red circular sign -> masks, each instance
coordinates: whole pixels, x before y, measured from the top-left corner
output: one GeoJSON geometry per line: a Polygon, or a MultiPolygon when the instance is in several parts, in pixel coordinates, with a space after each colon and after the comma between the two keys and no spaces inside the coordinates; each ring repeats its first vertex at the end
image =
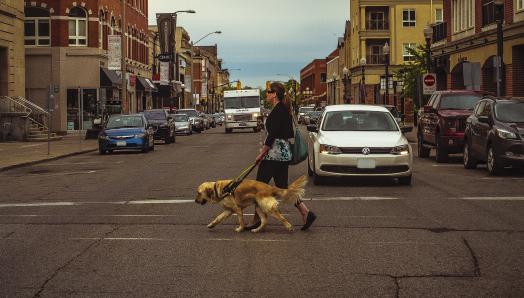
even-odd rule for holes
{"type": "Polygon", "coordinates": [[[424,84],[427,86],[433,86],[436,82],[436,78],[432,75],[426,75],[424,78],[424,84]]]}

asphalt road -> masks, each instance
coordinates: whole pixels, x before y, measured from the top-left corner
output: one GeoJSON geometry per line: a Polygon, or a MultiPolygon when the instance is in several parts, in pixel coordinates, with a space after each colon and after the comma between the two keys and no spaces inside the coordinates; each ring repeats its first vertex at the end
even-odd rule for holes
{"type": "MultiPolygon", "coordinates": [[[[199,206],[193,202],[196,188],[201,182],[234,177],[253,161],[262,135],[251,133],[224,134],[222,127],[191,136],[178,138],[176,144],[166,145],[158,142],[154,153],[119,153],[103,156],[92,153],[0,173],[0,297],[98,296],[103,297],[186,296],[254,296],[435,297],[467,296],[472,297],[524,297],[524,173],[513,170],[500,177],[490,177],[485,169],[465,170],[457,157],[447,164],[436,164],[433,159],[423,160],[416,158],[413,186],[400,186],[393,180],[361,179],[341,179],[322,186],[307,185],[306,203],[319,216],[311,230],[290,233],[273,219],[263,234],[235,233],[236,217],[210,231],[205,226],[222,210],[214,205],[199,206]]],[[[293,206],[282,206],[283,213],[298,229],[302,223],[298,213],[293,206]]],[[[290,169],[290,181],[308,172],[304,163],[290,169]]]]}

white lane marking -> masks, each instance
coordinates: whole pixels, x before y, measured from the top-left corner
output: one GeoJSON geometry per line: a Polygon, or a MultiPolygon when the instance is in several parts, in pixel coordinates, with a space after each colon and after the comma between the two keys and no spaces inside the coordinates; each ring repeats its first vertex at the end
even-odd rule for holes
{"type": "Polygon", "coordinates": [[[20,203],[4,204],[0,204],[0,208],[11,207],[36,207],[55,206],[72,206],[76,205],[76,203],[70,202],[50,202],[46,203],[20,203]]]}
{"type": "Polygon", "coordinates": [[[145,200],[129,201],[126,203],[131,205],[138,204],[181,204],[190,202],[192,203],[195,201],[185,200],[179,200],[173,199],[175,200],[145,200]]]}
{"type": "Polygon", "coordinates": [[[122,238],[113,237],[109,238],[96,238],[92,237],[94,238],[70,238],[68,239],[75,240],[109,240],[131,241],[168,241],[172,239],[154,238],[134,238],[130,237],[122,238]]]}
{"type": "Polygon", "coordinates": [[[425,242],[407,241],[405,242],[366,242],[366,244],[379,245],[439,245],[439,243],[425,242]]]}
{"type": "Polygon", "coordinates": [[[302,200],[309,201],[348,201],[367,200],[373,201],[380,200],[397,200],[400,198],[392,197],[319,197],[317,198],[305,198],[302,200]]]}
{"type": "Polygon", "coordinates": [[[210,241],[231,241],[250,242],[289,242],[289,240],[285,240],[269,239],[240,239],[222,238],[215,238],[213,239],[207,239],[210,241]]]}
{"type": "Polygon", "coordinates": [[[463,167],[463,165],[461,164],[433,164],[432,167],[463,167]]]}
{"type": "Polygon", "coordinates": [[[178,217],[175,215],[149,215],[139,214],[109,215],[104,214],[98,215],[64,215],[56,214],[52,215],[48,214],[47,215],[33,214],[21,214],[9,215],[1,214],[0,217],[66,217],[70,216],[79,217],[178,217]]]}
{"type": "Polygon", "coordinates": [[[499,181],[508,180],[524,180],[524,177],[483,177],[482,180],[501,180],[499,181]]]}
{"type": "Polygon", "coordinates": [[[38,144],[26,145],[19,147],[22,148],[29,148],[34,147],[41,146],[45,144],[48,144],[46,143],[42,143],[38,144]]]}
{"type": "Polygon", "coordinates": [[[524,199],[524,197],[463,197],[457,199],[466,200],[483,200],[502,201],[523,201],[524,199]]]}

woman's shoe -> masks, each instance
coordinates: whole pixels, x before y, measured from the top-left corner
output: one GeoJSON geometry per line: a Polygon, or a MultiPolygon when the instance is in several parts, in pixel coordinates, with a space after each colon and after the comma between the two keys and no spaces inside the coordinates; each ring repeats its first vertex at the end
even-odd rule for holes
{"type": "Polygon", "coordinates": [[[245,230],[252,230],[257,228],[261,225],[261,221],[259,221],[257,222],[252,224],[245,227],[245,230]]]}
{"type": "Polygon", "coordinates": [[[308,229],[313,223],[316,219],[317,218],[315,214],[311,211],[309,211],[307,215],[306,222],[302,227],[301,230],[304,231],[308,229]]]}

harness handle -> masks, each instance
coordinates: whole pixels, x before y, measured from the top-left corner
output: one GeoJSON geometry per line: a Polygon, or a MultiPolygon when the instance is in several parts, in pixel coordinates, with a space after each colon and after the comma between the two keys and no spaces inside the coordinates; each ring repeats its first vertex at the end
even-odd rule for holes
{"type": "Polygon", "coordinates": [[[242,171],[240,175],[226,185],[223,190],[224,192],[220,198],[222,199],[229,195],[233,193],[236,189],[243,181],[253,170],[258,164],[259,162],[257,161],[243,171],[242,171]]]}

